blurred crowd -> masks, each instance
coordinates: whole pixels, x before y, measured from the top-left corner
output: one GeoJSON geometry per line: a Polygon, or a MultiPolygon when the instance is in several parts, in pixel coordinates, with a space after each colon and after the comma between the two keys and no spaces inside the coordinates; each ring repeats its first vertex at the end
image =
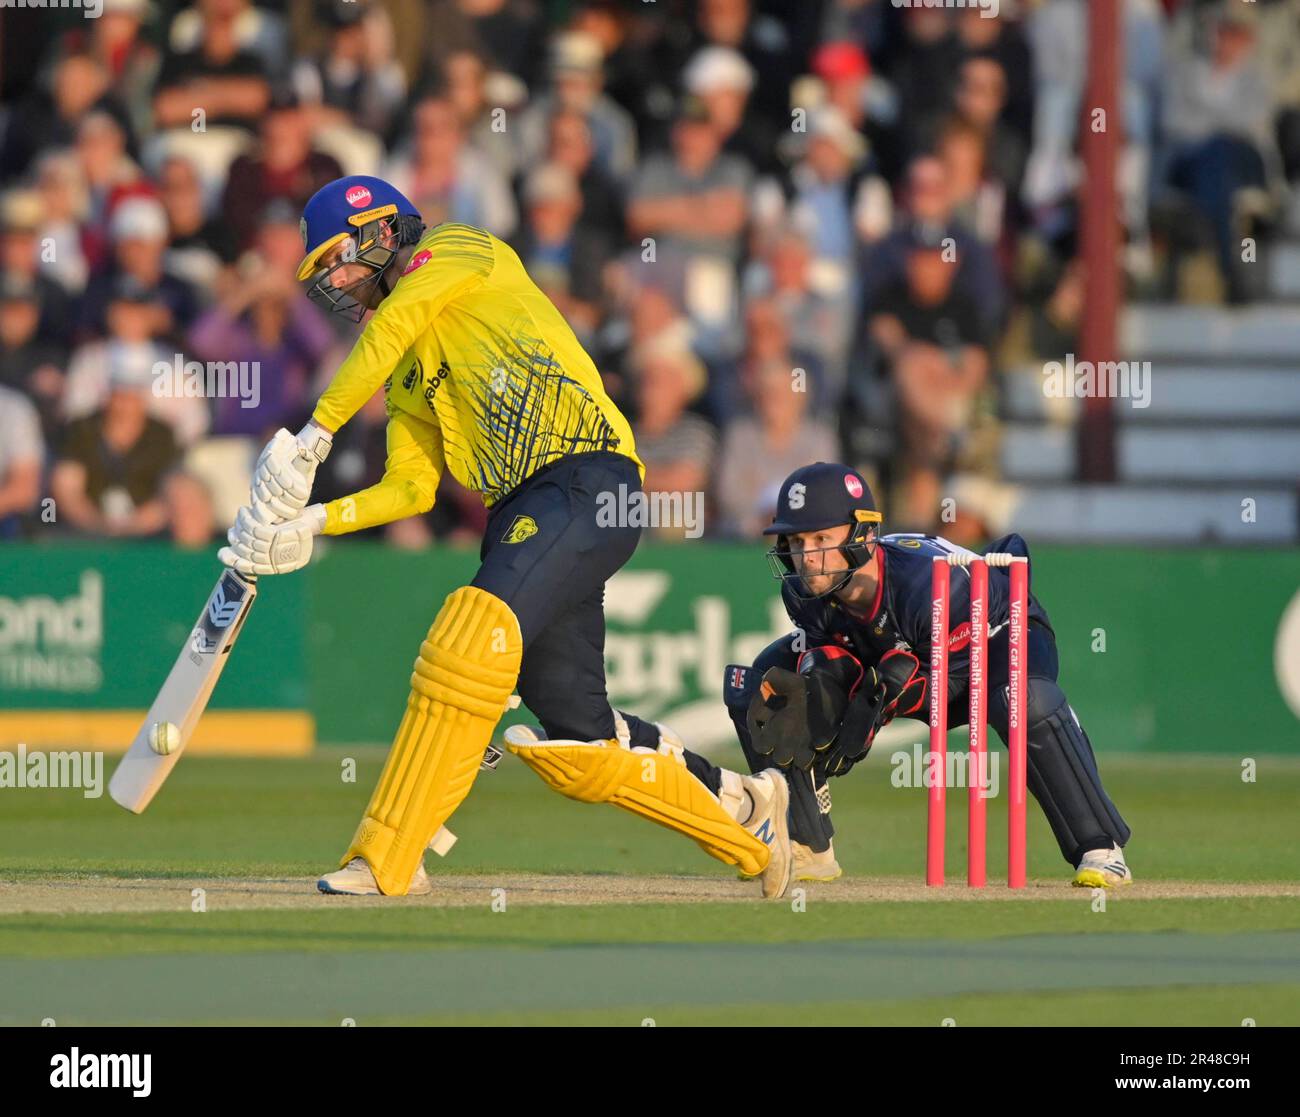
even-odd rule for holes
{"type": "MultiPolygon", "coordinates": [[[[221,0],[105,0],[98,19],[74,9],[4,9],[5,85],[0,111],[0,539],[62,532],[209,544],[244,498],[252,457],[277,426],[298,429],[358,329],[325,317],[295,284],[301,206],[319,186],[345,172],[383,175],[414,200],[430,226],[447,219],[483,226],[511,244],[572,325],[633,422],[650,489],[706,492],[708,535],[749,538],[767,521],[779,479],[812,459],[843,459],[862,467],[878,486],[891,529],[933,530],[953,472],[994,470],[999,374],[1013,362],[1056,357],[1075,345],[1085,280],[1078,256],[1079,134],[1089,127],[1086,0],[1002,0],[996,9],[897,5],[885,0],[221,0]],[[257,370],[254,395],[161,388],[157,369],[192,362],[257,370]]],[[[1180,298],[1189,258],[1215,272],[1214,298],[1241,303],[1260,296],[1240,238],[1268,235],[1300,163],[1300,0],[1123,0],[1120,181],[1124,275],[1129,297],[1180,298]]],[[[378,394],[341,433],[316,485],[320,500],[373,484],[385,462],[384,407],[378,394]]],[[[474,538],[485,518],[477,499],[446,478],[432,513],[382,531],[397,546],[474,538]]],[[[945,524],[950,537],[982,526],[945,524]]]]}

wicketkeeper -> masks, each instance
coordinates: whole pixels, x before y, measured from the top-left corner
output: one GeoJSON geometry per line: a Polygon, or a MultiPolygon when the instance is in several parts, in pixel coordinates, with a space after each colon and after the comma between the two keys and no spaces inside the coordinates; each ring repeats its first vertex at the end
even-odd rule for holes
{"type": "MultiPolygon", "coordinates": [[[[307,564],[316,534],[343,534],[425,512],[432,506],[443,470],[482,496],[490,512],[477,575],[445,599],[415,657],[410,695],[378,785],[339,865],[317,883],[327,893],[400,895],[431,890],[421,858],[426,847],[470,790],[495,727],[515,689],[543,724],[541,731],[512,725],[506,744],[556,790],[577,801],[609,802],[690,837],[711,855],[761,879],[764,896],[783,895],[790,877],[786,782],[777,772],[743,776],[708,765],[662,727],[610,709],[603,663],[605,583],[633,554],[641,528],[597,523],[600,494],[639,491],[644,474],[628,423],[604,391],[598,371],[556,308],[530,279],[513,249],[482,229],[448,222],[427,232],[415,207],[387,182],[355,175],[324,186],[306,205],[301,225],[306,255],[297,274],[313,300],[356,321],[375,311],[301,432],[278,431],[258,460],[250,505],[241,510],[220,557],[246,575],[282,574],[307,564]],[[388,455],[383,479],[363,492],[308,507],[312,476],[337,431],[382,384],[386,391],[388,455]]],[[[427,591],[417,584],[409,589],[412,610],[428,609],[427,591]]]]}
{"type": "MultiPolygon", "coordinates": [[[[864,478],[847,466],[819,462],[793,472],[780,487],[776,515],[764,534],[777,536],[769,555],[795,633],[769,644],[751,666],[731,665],[726,671],[723,694],[746,756],[754,770],[778,766],[790,780],[794,879],[833,880],[842,873],[833,851],[828,777],[844,774],[867,755],[878,730],[899,716],[928,722],[932,560],[961,550],[940,537],[909,534],[880,535],[881,518],[864,478]]],[[[1027,786],[1045,814],[1078,887],[1111,887],[1132,882],[1122,851],[1131,832],[1103,788],[1091,744],[1058,682],[1058,656],[1050,620],[1041,603],[1031,595],[1028,602],[1027,786]]],[[[989,567],[988,721],[1007,742],[1009,576],[1005,568],[989,567]]],[[[955,727],[968,723],[969,569],[953,567],[950,604],[948,725],[955,727]]],[[[991,543],[989,550],[1029,556],[1023,538],[1013,534],[991,543]]]]}

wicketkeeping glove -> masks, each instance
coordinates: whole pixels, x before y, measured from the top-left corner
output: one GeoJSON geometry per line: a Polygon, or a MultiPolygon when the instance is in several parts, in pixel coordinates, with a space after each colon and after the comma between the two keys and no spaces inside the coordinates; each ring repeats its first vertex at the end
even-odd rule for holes
{"type": "Polygon", "coordinates": [[[863,680],[864,673],[857,659],[839,647],[814,648],[800,658],[797,673],[776,666],[768,670],[747,711],[747,722],[753,747],[760,755],[769,756],[776,767],[808,770],[836,738],[852,695],[863,680]]]}

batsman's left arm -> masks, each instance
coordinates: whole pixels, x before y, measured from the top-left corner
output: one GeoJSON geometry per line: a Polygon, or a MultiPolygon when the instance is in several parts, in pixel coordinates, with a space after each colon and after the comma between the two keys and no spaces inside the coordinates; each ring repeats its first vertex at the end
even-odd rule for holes
{"type": "Polygon", "coordinates": [[[366,489],[324,504],[324,535],[337,535],[365,529],[426,512],[433,507],[439,482],[445,465],[442,431],[436,424],[426,423],[390,406],[387,430],[387,456],[384,474],[380,481],[366,489]]]}

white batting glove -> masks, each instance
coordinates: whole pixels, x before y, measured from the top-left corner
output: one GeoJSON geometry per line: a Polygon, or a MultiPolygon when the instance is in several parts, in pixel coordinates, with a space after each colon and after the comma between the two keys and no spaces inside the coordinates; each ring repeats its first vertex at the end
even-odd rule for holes
{"type": "Polygon", "coordinates": [[[242,506],[234,524],[227,534],[229,545],[220,549],[218,556],[221,562],[246,575],[267,575],[287,573],[302,568],[310,561],[314,538],[324,527],[324,509],[322,505],[313,505],[300,516],[285,522],[274,522],[266,506],[242,506]]]}
{"type": "Polygon", "coordinates": [[[288,521],[300,515],[307,504],[317,467],[326,459],[332,445],[332,435],[310,421],[296,437],[283,428],[278,430],[258,458],[251,487],[251,505],[262,505],[276,521],[288,521]]]}

